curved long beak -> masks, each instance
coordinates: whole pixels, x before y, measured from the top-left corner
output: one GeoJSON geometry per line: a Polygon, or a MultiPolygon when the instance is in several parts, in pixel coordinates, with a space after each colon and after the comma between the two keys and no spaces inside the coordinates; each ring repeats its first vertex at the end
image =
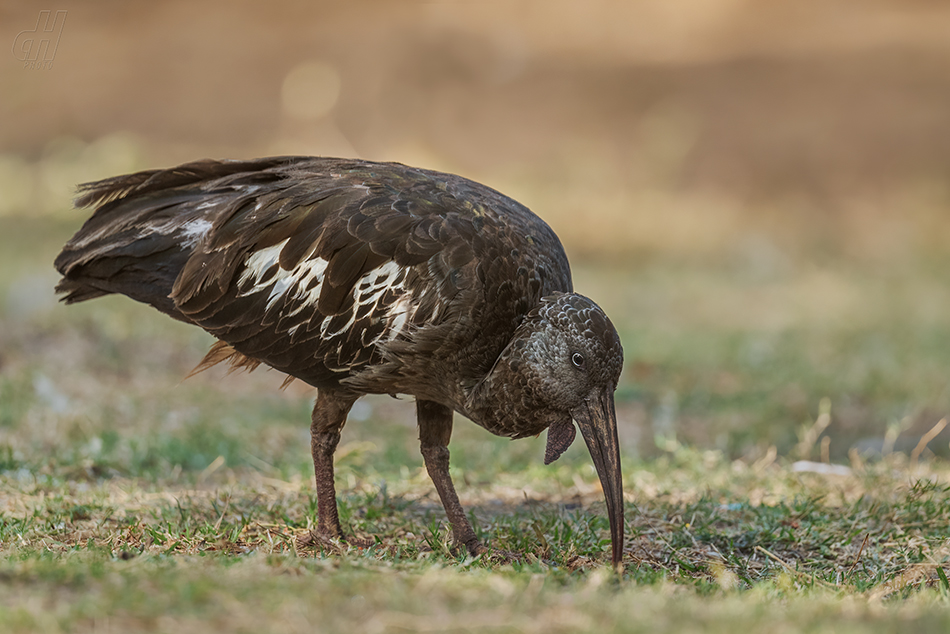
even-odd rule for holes
{"type": "Polygon", "coordinates": [[[614,569],[619,566],[622,556],[624,527],[623,522],[623,498],[621,466],[613,392],[610,388],[591,392],[583,403],[571,412],[588,447],[603,488],[610,528],[612,545],[612,562],[614,569]]]}

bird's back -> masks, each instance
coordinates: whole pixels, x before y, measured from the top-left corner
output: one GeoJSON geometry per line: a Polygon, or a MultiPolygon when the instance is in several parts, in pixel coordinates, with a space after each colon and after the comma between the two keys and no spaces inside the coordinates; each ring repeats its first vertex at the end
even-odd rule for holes
{"type": "Polygon", "coordinates": [[[488,371],[527,312],[546,294],[572,290],[567,258],[554,232],[527,208],[489,188],[460,177],[396,164],[322,158],[282,157],[249,161],[200,161],[175,168],[136,173],[86,185],[77,203],[97,210],[55,260],[63,279],[57,288],[71,302],[117,292],[149,304],[178,319],[198,324],[229,346],[211,359],[215,361],[235,351],[243,358],[262,362],[316,386],[346,386],[358,392],[408,393],[445,403],[458,399],[451,391],[469,386],[488,371]]]}

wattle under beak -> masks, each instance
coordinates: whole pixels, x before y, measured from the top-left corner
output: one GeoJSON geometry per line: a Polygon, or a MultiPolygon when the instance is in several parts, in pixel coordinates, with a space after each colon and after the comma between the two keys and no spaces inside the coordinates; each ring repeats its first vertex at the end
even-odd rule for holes
{"type": "Polygon", "coordinates": [[[612,564],[617,569],[622,557],[624,528],[623,523],[623,502],[622,479],[613,390],[594,390],[583,403],[571,412],[588,447],[603,488],[610,528],[612,545],[612,564]]]}

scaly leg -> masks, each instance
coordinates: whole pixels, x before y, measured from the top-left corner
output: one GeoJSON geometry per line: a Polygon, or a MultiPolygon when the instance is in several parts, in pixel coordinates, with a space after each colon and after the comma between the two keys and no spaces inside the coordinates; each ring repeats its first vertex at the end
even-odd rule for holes
{"type": "Polygon", "coordinates": [[[311,434],[311,446],[318,501],[318,521],[317,536],[327,538],[342,538],[343,534],[340,524],[335,493],[333,456],[340,439],[340,433],[350,409],[356,399],[350,396],[345,396],[334,390],[319,389],[312,415],[311,434]]]}
{"type": "Polygon", "coordinates": [[[465,546],[472,555],[489,552],[487,548],[480,543],[460,503],[449,473],[449,451],[447,446],[451,436],[453,419],[453,411],[445,406],[431,401],[417,400],[417,416],[420,434],[421,450],[427,471],[437,490],[453,530],[454,539],[457,544],[465,546]]]}

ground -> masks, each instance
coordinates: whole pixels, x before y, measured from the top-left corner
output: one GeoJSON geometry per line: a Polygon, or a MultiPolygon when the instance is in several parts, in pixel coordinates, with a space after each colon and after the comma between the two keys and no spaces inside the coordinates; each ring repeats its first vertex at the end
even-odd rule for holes
{"type": "Polygon", "coordinates": [[[316,502],[309,461],[308,423],[312,392],[298,382],[282,393],[277,372],[228,375],[217,369],[183,380],[211,340],[201,332],[119,297],[68,307],[55,304],[48,290],[56,278],[47,265],[76,222],[3,218],[3,313],[0,409],[0,623],[10,631],[553,631],[714,631],[771,631],[779,616],[787,631],[906,631],[944,631],[948,625],[947,538],[950,504],[944,436],[932,413],[946,407],[946,327],[939,321],[949,297],[926,263],[874,277],[840,262],[788,272],[767,287],[726,266],[646,266],[619,288],[609,268],[580,265],[577,285],[603,302],[627,346],[627,365],[617,397],[624,458],[626,533],[623,574],[609,570],[609,539],[598,480],[581,442],[550,467],[542,464],[544,438],[504,441],[460,419],[452,442],[453,474],[482,539],[516,557],[470,557],[457,551],[418,454],[412,402],[372,397],[355,408],[337,455],[341,516],[348,531],[376,545],[301,548],[296,540],[314,526],[316,502]],[[702,309],[678,310],[685,299],[702,309]]]}

